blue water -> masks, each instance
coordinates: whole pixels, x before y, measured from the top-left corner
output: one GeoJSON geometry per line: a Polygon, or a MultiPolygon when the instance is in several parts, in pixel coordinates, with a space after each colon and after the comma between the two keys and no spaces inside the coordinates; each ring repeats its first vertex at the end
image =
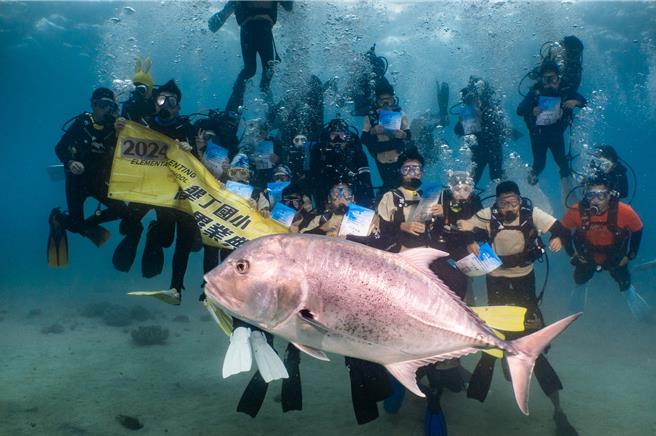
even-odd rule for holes
{"type": "MultiPolygon", "coordinates": [[[[169,426],[171,434],[301,434],[316,423],[318,433],[343,434],[421,434],[421,402],[397,421],[384,417],[369,427],[357,427],[352,416],[346,387],[332,394],[331,376],[347,384],[343,368],[308,363],[317,379],[304,387],[308,405],[303,413],[282,415],[274,405],[254,421],[232,411],[247,378],[220,381],[217,361],[223,354],[212,348],[213,340],[224,348],[226,341],[197,319],[203,314],[189,297],[186,310],[194,322],[179,330],[186,347],[198,342],[200,325],[207,334],[198,348],[137,350],[107,326],[88,327],[88,336],[40,334],[41,326],[65,318],[70,323],[83,303],[99,298],[129,304],[123,295],[128,290],[166,288],[167,273],[148,282],[137,273],[119,274],[110,265],[116,237],[100,250],[75,235],[69,236],[71,264],[64,270],[48,269],[45,257],[48,214],[52,207],[65,205],[63,182],[50,182],[44,168],[58,162],[53,150],[65,121],[88,108],[92,89],[131,77],[135,56],[151,56],[156,83],[175,78],[183,91],[182,113],[224,107],[241,64],[238,26],[232,17],[216,35],[206,31],[206,18],[222,7],[223,2],[0,2],[0,141],[4,155],[0,167],[5,187],[0,193],[2,237],[0,241],[0,325],[5,325],[0,340],[0,360],[6,377],[0,377],[0,434],[119,434],[124,430],[111,418],[118,413],[139,414],[139,405],[183,400],[182,412],[159,416],[155,407],[148,409],[144,433],[163,434],[156,422],[194,422],[169,426]],[[175,391],[169,378],[149,378],[156,369],[134,363],[172,361],[185,394],[175,391]],[[131,382],[105,391],[100,380],[114,379],[102,371],[124,365],[131,382]],[[62,407],[79,388],[76,398],[99,399],[98,406],[62,407]],[[310,400],[315,392],[340,404],[323,413],[321,402],[310,400]],[[207,405],[214,401],[225,405],[218,420],[202,418],[219,412],[207,405]],[[90,379],[100,383],[94,396],[80,386],[90,379]],[[113,339],[114,352],[102,349],[105,336],[113,339]],[[25,316],[33,308],[42,309],[42,318],[25,316]],[[187,351],[197,360],[184,364],[187,351]],[[118,355],[122,358],[108,365],[106,360],[118,355]],[[95,344],[78,350],[84,340],[95,344]]],[[[501,95],[504,109],[514,127],[526,134],[523,121],[514,115],[519,80],[534,63],[541,43],[575,33],[585,44],[583,81],[580,91],[591,104],[577,116],[571,139],[575,151],[595,143],[612,144],[634,169],[638,180],[633,206],[645,220],[644,239],[636,264],[656,257],[650,217],[654,213],[653,144],[656,130],[656,4],[649,2],[543,2],[517,3],[482,1],[457,3],[353,2],[314,2],[297,4],[292,14],[281,11],[274,35],[282,59],[271,86],[276,98],[314,72],[324,81],[336,76],[340,89],[344,89],[353,59],[376,42],[377,52],[389,59],[389,76],[410,119],[437,108],[434,80],[449,82],[452,102],[472,73],[489,79],[501,95]]],[[[608,275],[594,280],[596,309],[561,341],[570,356],[555,357],[566,388],[562,396],[581,434],[656,434],[654,415],[635,412],[634,407],[653,409],[656,386],[654,372],[653,324],[640,326],[632,320],[608,275]],[[613,431],[607,431],[600,422],[607,420],[613,431]]],[[[483,405],[453,397],[459,408],[446,411],[454,434],[477,434],[485,428],[498,428],[498,434],[553,434],[549,408],[538,388],[531,399],[537,417],[523,418],[516,410],[507,385],[497,381],[505,396],[483,405]]],[[[552,320],[563,313],[571,285],[571,270],[564,255],[555,255],[544,310],[552,320]]],[[[539,184],[556,216],[562,215],[557,169],[551,158],[539,184]]],[[[506,153],[519,153],[519,165],[531,163],[528,135],[507,145],[506,153]]],[[[636,274],[635,282],[647,300],[656,305],[652,272],[636,274]]],[[[261,115],[254,84],[248,87],[246,119],[261,115]]],[[[186,282],[201,285],[200,255],[195,255],[190,265],[186,282]]],[[[453,163],[439,161],[436,149],[429,174],[437,181],[453,163]]],[[[327,99],[326,118],[350,111],[336,105],[339,95],[327,99]]],[[[456,153],[461,142],[448,127],[442,135],[456,153]]],[[[350,118],[359,129],[363,120],[350,118]]],[[[545,272],[538,267],[538,283],[545,272]]],[[[108,228],[118,236],[115,223],[108,228]]]]}

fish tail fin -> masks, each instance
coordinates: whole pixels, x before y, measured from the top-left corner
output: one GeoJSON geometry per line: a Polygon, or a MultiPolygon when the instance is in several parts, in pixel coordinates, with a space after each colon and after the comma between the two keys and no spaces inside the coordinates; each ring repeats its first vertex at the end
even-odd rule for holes
{"type": "Polygon", "coordinates": [[[561,333],[574,321],[583,313],[578,313],[567,317],[549,325],[538,331],[530,335],[511,341],[510,344],[516,351],[514,354],[508,353],[506,355],[510,371],[515,398],[520,409],[524,414],[528,415],[528,401],[530,381],[536,360],[541,353],[549,344],[553,339],[561,333]]]}

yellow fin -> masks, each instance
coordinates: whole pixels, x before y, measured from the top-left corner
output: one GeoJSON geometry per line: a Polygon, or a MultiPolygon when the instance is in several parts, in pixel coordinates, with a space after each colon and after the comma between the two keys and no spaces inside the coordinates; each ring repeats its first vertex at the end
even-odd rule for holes
{"type": "Polygon", "coordinates": [[[512,332],[520,332],[525,330],[524,321],[527,309],[523,307],[513,306],[482,306],[478,307],[470,307],[486,324],[494,329],[512,332]]]}

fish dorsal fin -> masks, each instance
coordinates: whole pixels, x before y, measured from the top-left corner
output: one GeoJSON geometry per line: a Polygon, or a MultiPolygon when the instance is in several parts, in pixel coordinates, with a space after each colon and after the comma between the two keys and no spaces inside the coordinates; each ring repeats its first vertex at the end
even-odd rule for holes
{"type": "Polygon", "coordinates": [[[425,395],[421,390],[417,384],[417,380],[416,373],[419,368],[437,362],[460,357],[480,351],[478,348],[468,348],[458,351],[425,358],[421,359],[395,363],[385,365],[385,368],[402,384],[409,390],[420,397],[425,397],[425,395]]]}
{"type": "Polygon", "coordinates": [[[330,361],[326,354],[322,351],[306,345],[301,344],[294,342],[291,343],[301,351],[319,360],[326,361],[330,361]]]}
{"type": "Polygon", "coordinates": [[[448,256],[448,253],[438,250],[430,248],[421,247],[406,250],[398,254],[401,256],[423,272],[429,274],[429,276],[434,276],[434,274],[429,267],[434,261],[442,257],[448,256]]]}

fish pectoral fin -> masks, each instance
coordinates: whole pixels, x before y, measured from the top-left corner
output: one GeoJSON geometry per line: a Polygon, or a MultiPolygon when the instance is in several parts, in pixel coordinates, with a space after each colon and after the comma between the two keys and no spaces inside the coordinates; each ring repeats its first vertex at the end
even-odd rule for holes
{"type": "Polygon", "coordinates": [[[305,345],[294,342],[291,343],[301,351],[319,360],[326,361],[331,361],[324,352],[318,349],[305,345]]]}
{"type": "Polygon", "coordinates": [[[302,309],[304,310],[299,311],[297,315],[301,320],[311,325],[315,328],[319,330],[324,334],[329,333],[332,331],[329,327],[319,322],[311,311],[307,309],[302,309]]]}
{"type": "Polygon", "coordinates": [[[466,348],[460,350],[415,360],[393,363],[384,365],[387,370],[402,384],[409,390],[420,397],[425,397],[425,394],[419,388],[417,384],[416,375],[417,370],[422,367],[437,362],[457,358],[480,351],[478,348],[466,348]]]}
{"type": "Polygon", "coordinates": [[[527,309],[523,307],[515,306],[482,306],[478,307],[470,307],[488,326],[494,329],[512,332],[520,332],[525,330],[525,326],[524,322],[527,309]]]}
{"type": "Polygon", "coordinates": [[[411,361],[396,363],[385,365],[385,367],[390,373],[393,376],[410,391],[416,395],[422,397],[426,395],[422,392],[417,384],[416,375],[417,369],[427,364],[422,360],[417,361],[411,361]]]}

